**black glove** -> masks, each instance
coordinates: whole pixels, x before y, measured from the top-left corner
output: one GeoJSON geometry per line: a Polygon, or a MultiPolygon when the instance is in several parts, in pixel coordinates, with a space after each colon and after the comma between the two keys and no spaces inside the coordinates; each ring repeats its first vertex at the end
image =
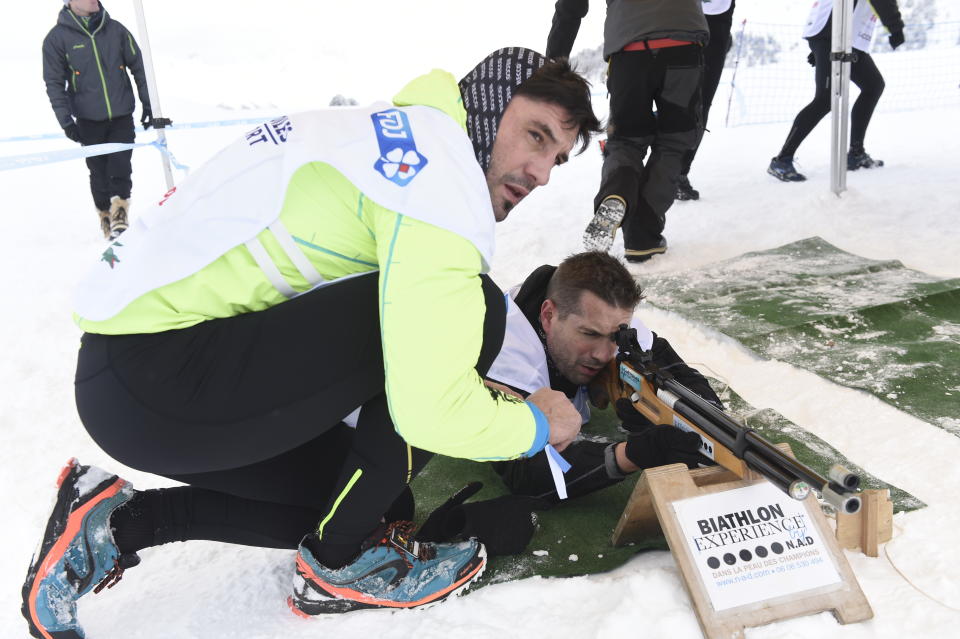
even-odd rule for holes
{"type": "Polygon", "coordinates": [[[893,32],[889,35],[888,40],[891,47],[894,51],[896,49],[905,42],[904,34],[902,29],[893,32]]]}
{"type": "Polygon", "coordinates": [[[144,130],[146,130],[150,128],[153,122],[152,109],[148,106],[144,106],[140,122],[143,126],[144,130]]]}
{"type": "Polygon", "coordinates": [[[71,123],[64,128],[64,133],[67,138],[77,143],[81,143],[80,131],[78,127],[75,123],[71,123]]]}
{"type": "Polygon", "coordinates": [[[615,403],[615,411],[617,415],[621,420],[623,429],[631,433],[637,433],[653,426],[652,422],[636,410],[628,398],[620,398],[615,403]]]}
{"type": "Polygon", "coordinates": [[[808,54],[807,59],[807,61],[809,65],[815,67],[816,65],[816,61],[814,53],[812,51],[808,54]]]}
{"type": "Polygon", "coordinates": [[[655,426],[638,433],[634,433],[628,436],[625,451],[627,458],[642,469],[677,463],[684,463],[690,468],[697,468],[701,459],[699,451],[701,440],[698,434],[691,432],[687,432],[671,426],[655,426]]]}
{"type": "Polygon", "coordinates": [[[453,509],[462,505],[464,501],[478,492],[484,485],[480,482],[471,482],[448,499],[431,513],[418,531],[416,539],[424,541],[442,541],[451,539],[459,530],[448,530],[448,520],[453,509]]]}
{"type": "Polygon", "coordinates": [[[505,495],[494,499],[462,504],[464,500],[476,493],[483,486],[478,482],[473,482],[457,493],[430,515],[417,534],[417,540],[442,542],[457,538],[464,539],[475,537],[485,545],[488,556],[513,555],[523,551],[534,534],[533,511],[537,509],[545,509],[550,506],[546,501],[532,497],[516,495],[505,495]]]}

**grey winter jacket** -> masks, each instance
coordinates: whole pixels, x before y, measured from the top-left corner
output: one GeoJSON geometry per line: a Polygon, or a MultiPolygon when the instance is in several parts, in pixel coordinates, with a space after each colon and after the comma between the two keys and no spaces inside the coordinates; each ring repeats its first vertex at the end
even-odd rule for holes
{"type": "Polygon", "coordinates": [[[111,19],[101,3],[100,19],[91,21],[90,32],[82,19],[75,16],[66,5],[60,11],[57,24],[47,35],[43,43],[43,77],[50,102],[60,126],[65,128],[72,123],[74,117],[98,121],[108,120],[133,113],[135,106],[128,70],[132,73],[135,79],[141,104],[149,109],[147,84],[139,48],[133,37],[122,24],[111,19]]]}
{"type": "MultiPolygon", "coordinates": [[[[702,10],[701,0],[608,0],[604,31],[603,57],[607,59],[627,45],[636,41],[669,38],[705,44],[709,38],[708,26],[702,10]]],[[[552,28],[548,37],[547,57],[569,57],[581,20],[587,13],[589,0],[557,0],[552,28]]]]}

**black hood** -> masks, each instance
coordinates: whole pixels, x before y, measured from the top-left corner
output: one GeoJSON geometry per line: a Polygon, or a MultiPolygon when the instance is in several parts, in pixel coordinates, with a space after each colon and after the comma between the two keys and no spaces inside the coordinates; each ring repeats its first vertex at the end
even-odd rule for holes
{"type": "Polygon", "coordinates": [[[483,60],[458,83],[467,115],[467,130],[478,161],[484,172],[489,168],[493,146],[500,120],[514,94],[515,89],[527,79],[547,61],[544,56],[532,50],[520,47],[510,47],[497,50],[483,60]]]}
{"type": "Polygon", "coordinates": [[[58,24],[88,35],[94,32],[109,19],[107,12],[101,3],[99,3],[100,10],[91,16],[89,31],[83,25],[83,19],[74,15],[66,4],[63,6],[58,16],[58,24]]]}

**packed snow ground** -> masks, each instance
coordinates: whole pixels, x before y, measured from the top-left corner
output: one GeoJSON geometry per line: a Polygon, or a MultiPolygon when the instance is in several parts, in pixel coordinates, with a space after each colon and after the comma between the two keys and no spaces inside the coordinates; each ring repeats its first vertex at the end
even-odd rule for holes
{"type": "MultiPolygon", "coordinates": [[[[487,587],[426,611],[358,613],[305,623],[285,608],[293,566],[292,553],[194,542],[150,549],[114,590],[82,600],[80,617],[90,639],[229,637],[494,637],[533,633],[559,637],[597,637],[642,633],[651,637],[699,637],[698,624],[670,553],[646,552],[612,573],[565,579],[533,579],[487,587]]],[[[781,184],[763,172],[785,135],[788,124],[713,130],[707,137],[690,177],[703,199],[675,205],[668,214],[669,252],[634,270],[642,284],[644,274],[687,270],[715,261],[817,235],[845,250],[874,259],[900,259],[908,267],[945,277],[960,277],[960,187],[954,173],[960,157],[960,130],[951,111],[878,115],[867,138],[867,151],[887,163],[882,169],[850,173],[847,192],[839,199],[829,192],[826,121],[800,148],[800,164],[811,180],[802,184],[781,184]]],[[[7,513],[0,567],[0,637],[26,636],[18,599],[23,576],[46,519],[58,469],[70,455],[121,474],[142,489],[169,484],[115,464],[90,441],[74,413],[72,382],[79,332],[69,319],[75,280],[103,250],[81,162],[69,162],[0,173],[5,233],[0,258],[4,330],[0,339],[0,484],[7,513]]],[[[842,627],[827,612],[751,630],[747,637],[892,637],[945,635],[960,622],[959,550],[960,504],[954,494],[960,483],[960,439],[878,401],[783,363],[760,360],[728,338],[667,312],[648,308],[641,315],[652,328],[668,337],[686,359],[724,380],[754,406],[772,408],[826,440],[874,474],[916,495],[930,507],[895,517],[895,536],[878,559],[846,554],[876,615],[872,621],[842,627]]],[[[270,102],[262,86],[244,87],[192,75],[189,64],[166,76],[165,110],[181,122],[246,117],[248,112],[217,109],[212,97],[222,89],[233,106],[249,102],[269,114],[325,103],[337,92],[365,101],[387,97],[407,78],[439,64],[459,75],[501,41],[541,48],[553,2],[541,2],[539,27],[466,42],[455,52],[415,50],[411,60],[371,78],[383,91],[369,96],[333,80],[273,86],[282,97],[270,102]]],[[[554,173],[551,184],[535,193],[500,226],[493,276],[505,288],[523,278],[531,269],[576,251],[599,179],[600,159],[595,146],[554,173]]],[[[3,103],[0,136],[56,131],[39,79],[39,43],[60,3],[29,3],[25,19],[3,47],[22,100],[3,103]]],[[[279,27],[261,30],[249,49],[238,45],[239,34],[267,19],[250,11],[231,21],[223,68],[294,64],[271,56],[275,28],[299,23],[297,11],[325,3],[290,3],[284,11],[272,10],[279,27]]],[[[207,73],[217,34],[215,12],[201,2],[198,15],[166,14],[156,20],[174,34],[150,32],[155,46],[203,42],[196,65],[207,73]]],[[[181,161],[194,166],[248,127],[170,132],[170,145],[181,161]]],[[[165,191],[156,151],[150,148],[135,152],[133,215],[165,191]]],[[[0,156],[70,147],[69,141],[0,145],[0,156]]],[[[403,42],[365,39],[361,45],[386,51],[403,42]]],[[[136,25],[128,7],[107,7],[129,25],[136,25]]],[[[419,10],[443,13],[445,3],[424,2],[419,10]]],[[[374,53],[357,53],[361,77],[374,53]]],[[[519,12],[528,19],[533,13],[524,2],[519,12]]],[[[343,43],[328,44],[341,56],[343,43]]]]}

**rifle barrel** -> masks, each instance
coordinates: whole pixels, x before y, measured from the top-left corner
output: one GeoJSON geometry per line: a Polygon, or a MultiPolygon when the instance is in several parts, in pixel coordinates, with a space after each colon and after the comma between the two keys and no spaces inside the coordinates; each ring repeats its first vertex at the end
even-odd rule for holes
{"type": "Polygon", "coordinates": [[[682,384],[673,379],[659,380],[659,386],[680,398],[672,405],[676,412],[693,423],[708,435],[743,459],[749,466],[766,477],[793,498],[793,490],[805,496],[801,483],[817,489],[828,502],[843,512],[853,513],[860,509],[860,499],[853,492],[824,477],[798,460],[785,454],[756,432],[737,422],[711,403],[707,401],[682,384]]]}

